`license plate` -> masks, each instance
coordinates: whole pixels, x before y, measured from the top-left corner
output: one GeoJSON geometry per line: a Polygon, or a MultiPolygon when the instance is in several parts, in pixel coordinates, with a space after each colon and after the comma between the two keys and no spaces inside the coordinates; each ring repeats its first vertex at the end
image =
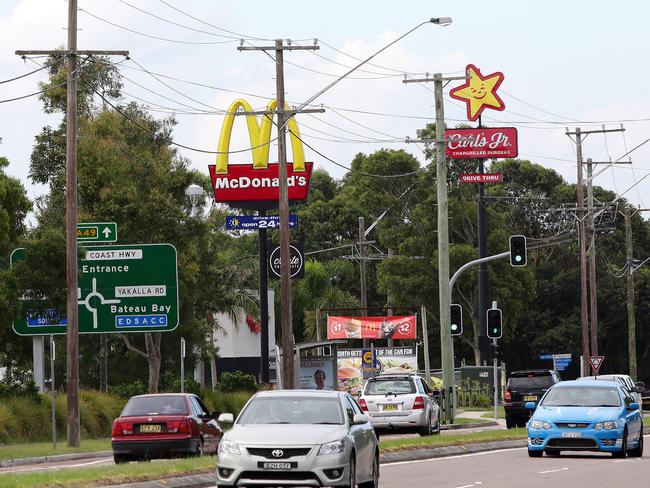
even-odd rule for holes
{"type": "Polygon", "coordinates": [[[537,400],[537,396],[533,396],[535,395],[531,396],[524,396],[524,401],[535,401],[537,400]]]}
{"type": "Polygon", "coordinates": [[[582,433],[578,432],[563,432],[562,435],[563,438],[582,438],[582,433]]]}
{"type": "Polygon", "coordinates": [[[393,404],[386,404],[388,405],[383,405],[383,411],[397,411],[397,405],[393,404]]]}
{"type": "Polygon", "coordinates": [[[140,427],[140,432],[145,433],[157,433],[161,432],[161,425],[159,424],[141,424],[140,427]]]}
{"type": "Polygon", "coordinates": [[[289,470],[293,468],[297,467],[297,463],[285,462],[262,462],[264,463],[259,463],[263,469],[276,470],[289,470]]]}

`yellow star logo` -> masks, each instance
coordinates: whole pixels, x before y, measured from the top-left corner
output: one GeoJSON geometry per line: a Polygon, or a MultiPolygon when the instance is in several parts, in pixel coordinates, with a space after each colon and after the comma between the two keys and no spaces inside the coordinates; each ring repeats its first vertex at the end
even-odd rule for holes
{"type": "Polygon", "coordinates": [[[505,77],[502,72],[496,72],[486,76],[481,75],[480,69],[470,63],[466,68],[466,73],[469,79],[465,84],[455,88],[450,91],[450,96],[455,99],[465,102],[467,107],[467,116],[469,120],[476,121],[486,107],[501,111],[505,109],[505,105],[496,92],[505,77]]]}

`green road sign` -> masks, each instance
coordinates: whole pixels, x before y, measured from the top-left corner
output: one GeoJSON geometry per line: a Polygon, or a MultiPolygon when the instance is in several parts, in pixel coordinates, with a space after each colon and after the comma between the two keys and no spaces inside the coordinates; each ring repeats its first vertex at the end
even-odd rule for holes
{"type": "MultiPolygon", "coordinates": [[[[79,260],[78,299],[79,309],[79,333],[114,333],[168,331],[175,329],[179,322],[177,262],[176,248],[169,244],[135,244],[137,245],[95,246],[87,248],[85,258],[79,260]]],[[[20,335],[64,334],[66,330],[65,314],[38,306],[37,302],[24,301],[21,316],[13,325],[15,332],[20,335]]],[[[17,249],[12,255],[12,264],[25,257],[23,249],[17,249]]]]}
{"type": "Polygon", "coordinates": [[[101,222],[97,223],[77,223],[77,241],[83,243],[102,243],[117,242],[117,224],[113,222],[101,222]]]}

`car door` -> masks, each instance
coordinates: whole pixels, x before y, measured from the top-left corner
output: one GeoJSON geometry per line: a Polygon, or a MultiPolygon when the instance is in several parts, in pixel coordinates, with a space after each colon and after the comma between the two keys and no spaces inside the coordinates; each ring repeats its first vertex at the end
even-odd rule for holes
{"type": "Polygon", "coordinates": [[[345,397],[345,406],[349,421],[351,435],[355,446],[357,469],[357,479],[362,480],[367,480],[370,474],[372,467],[372,439],[370,436],[372,428],[368,421],[364,424],[354,425],[353,422],[354,415],[363,413],[351,396],[346,394],[345,397]]]}
{"type": "Polygon", "coordinates": [[[642,415],[640,409],[632,410],[628,410],[627,407],[632,403],[637,403],[631,393],[627,391],[627,388],[621,388],[624,395],[624,403],[626,408],[625,412],[628,428],[628,441],[637,439],[642,429],[642,415]]]}
{"type": "Polygon", "coordinates": [[[218,433],[215,428],[210,422],[212,421],[211,417],[207,409],[194,394],[190,398],[193,410],[197,420],[201,434],[204,440],[204,450],[207,452],[216,452],[218,441],[218,433]]]}
{"type": "Polygon", "coordinates": [[[423,390],[426,396],[429,406],[430,416],[432,420],[432,425],[437,424],[439,420],[438,417],[439,416],[437,404],[434,397],[432,392],[427,385],[426,381],[421,380],[423,390]]]}

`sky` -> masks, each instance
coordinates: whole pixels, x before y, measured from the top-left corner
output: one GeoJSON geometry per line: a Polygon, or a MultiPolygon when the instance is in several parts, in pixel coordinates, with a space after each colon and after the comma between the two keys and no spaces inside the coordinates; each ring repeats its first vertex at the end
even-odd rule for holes
{"type": "MultiPolygon", "coordinates": [[[[430,17],[453,17],[451,26],[423,25],[322,94],[314,103],[323,104],[324,113],[298,115],[297,120],[303,139],[337,165],[306,147],[306,158],[338,179],[345,174],[355,153],[368,154],[382,148],[405,149],[425,164],[421,146],[402,142],[434,118],[433,83],[402,83],[439,72],[449,76],[460,76],[471,62],[485,75],[498,71],[506,76],[498,92],[506,105],[505,111],[485,110],[482,121],[489,126],[517,127],[520,157],[558,171],[569,183],[577,180],[575,145],[565,133],[566,128],[588,130],[625,128],[625,133],[592,134],[583,141],[583,156],[599,162],[615,160],[650,138],[650,99],[645,83],[650,77],[647,49],[647,20],[650,16],[650,3],[644,0],[598,1],[462,1],[370,0],[317,2],[232,0],[79,0],[78,49],[130,50],[130,60],[113,56],[124,78],[124,101],[136,100],[149,106],[159,118],[174,113],[178,122],[173,137],[179,144],[215,152],[225,110],[237,98],[242,97],[261,110],[275,94],[275,64],[263,51],[237,51],[238,46],[269,46],[276,39],[291,40],[293,45],[319,45],[318,51],[285,51],[286,99],[297,107],[355,65],[430,17]]],[[[42,59],[25,62],[13,53],[18,50],[65,47],[68,3],[64,0],[0,0],[0,82],[34,70],[42,59]]],[[[36,96],[0,104],[0,155],[9,158],[8,174],[21,180],[32,200],[47,190],[28,179],[30,157],[35,137],[45,125],[57,126],[62,115],[44,113],[36,96]]],[[[650,142],[630,152],[632,164],[605,166],[594,182],[646,209],[650,203],[650,142]]],[[[42,71],[15,81],[0,84],[0,101],[38,91],[38,83],[46,78],[42,71]]],[[[451,80],[445,89],[445,117],[449,127],[467,121],[464,105],[448,97],[448,91],[463,82],[451,80]]],[[[192,167],[207,174],[215,156],[183,149],[179,152],[190,160],[192,167]]],[[[230,148],[233,152],[249,147],[244,121],[237,121],[230,148]]],[[[231,162],[250,162],[250,152],[230,155],[231,162]]]]}

